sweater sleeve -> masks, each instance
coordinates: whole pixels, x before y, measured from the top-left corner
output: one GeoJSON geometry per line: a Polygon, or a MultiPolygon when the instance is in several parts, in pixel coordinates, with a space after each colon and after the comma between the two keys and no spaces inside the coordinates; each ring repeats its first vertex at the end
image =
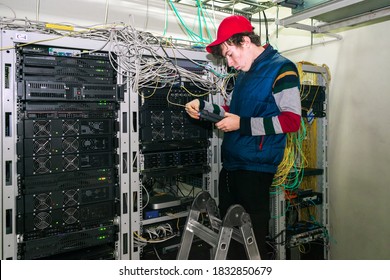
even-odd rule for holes
{"type": "Polygon", "coordinates": [[[279,72],[277,77],[273,85],[273,97],[280,111],[279,115],[267,118],[240,118],[240,133],[244,135],[253,135],[251,136],[263,135],[278,134],[298,131],[300,126],[301,112],[300,90],[299,89],[300,85],[298,73],[294,64],[290,63],[283,66],[279,72]]]}
{"type": "Polygon", "coordinates": [[[200,103],[200,105],[199,109],[201,110],[205,109],[204,110],[217,114],[221,116],[224,116],[225,111],[226,111],[224,106],[220,106],[216,104],[209,102],[202,100],[204,99],[199,99],[200,103]]]}

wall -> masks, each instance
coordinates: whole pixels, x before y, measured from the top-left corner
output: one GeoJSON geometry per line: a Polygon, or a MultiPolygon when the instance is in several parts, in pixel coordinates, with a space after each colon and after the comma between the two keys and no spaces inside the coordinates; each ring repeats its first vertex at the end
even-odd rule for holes
{"type": "MultiPolygon", "coordinates": [[[[310,37],[307,32],[281,29],[277,39],[275,29],[271,29],[271,43],[277,46],[285,55],[294,61],[307,61],[328,66],[332,75],[329,104],[329,178],[330,186],[331,259],[390,259],[390,251],[388,247],[390,232],[390,225],[387,216],[390,211],[388,200],[390,196],[390,170],[390,111],[387,107],[390,102],[389,66],[390,56],[389,51],[390,37],[386,35],[390,27],[389,21],[342,32],[343,40],[324,44],[329,38],[316,38],[315,43],[324,42],[323,45],[291,51],[285,50],[310,44],[310,37]]],[[[27,18],[34,20],[61,22],[70,22],[80,25],[89,25],[124,21],[138,29],[163,34],[165,1],[140,1],[111,0],[109,13],[106,13],[106,0],[65,1],[41,0],[39,17],[36,12],[36,1],[10,0],[3,0],[0,9],[1,16],[13,17],[13,10],[18,18],[27,18]]],[[[177,19],[169,12],[168,34],[180,34],[180,29],[177,24],[177,19]]],[[[181,10],[188,19],[187,23],[193,23],[194,13],[189,9],[181,6],[181,10]]],[[[217,19],[222,19],[221,15],[217,15],[217,19]]]]}

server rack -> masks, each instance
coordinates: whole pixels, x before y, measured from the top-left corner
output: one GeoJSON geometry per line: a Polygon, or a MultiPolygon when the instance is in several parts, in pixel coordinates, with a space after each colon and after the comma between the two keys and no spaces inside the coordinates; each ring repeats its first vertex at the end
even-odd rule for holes
{"type": "Polygon", "coordinates": [[[126,229],[128,214],[122,212],[118,202],[119,196],[128,193],[128,186],[122,182],[119,172],[121,149],[118,139],[126,139],[126,134],[119,130],[119,116],[124,114],[127,108],[120,105],[124,97],[119,74],[113,70],[108,58],[109,52],[104,49],[106,43],[102,41],[11,30],[2,30],[1,43],[1,73],[2,79],[1,94],[2,106],[1,113],[3,122],[1,128],[2,180],[2,259],[102,259],[129,258],[128,250],[123,250],[129,243],[120,232],[126,229]]]}
{"type": "MultiPolygon", "coordinates": [[[[132,259],[155,259],[159,258],[174,259],[180,242],[180,235],[189,211],[189,207],[197,191],[208,190],[214,198],[218,198],[217,186],[220,167],[220,153],[219,149],[221,136],[210,122],[193,120],[185,113],[184,105],[191,100],[197,98],[212,99],[216,103],[221,102],[219,94],[210,88],[205,89],[185,77],[181,77],[176,82],[163,85],[163,81],[156,82],[155,87],[143,88],[136,88],[140,92],[135,92],[131,80],[129,88],[131,124],[133,124],[130,149],[132,172],[131,189],[133,205],[131,222],[135,225],[132,235],[132,259]],[[186,193],[183,187],[193,190],[186,193]]],[[[193,75],[201,76],[206,81],[212,79],[205,67],[219,69],[208,59],[203,51],[186,49],[177,50],[169,47],[156,52],[170,59],[179,72],[183,69],[193,75]]],[[[149,53],[144,53],[148,60],[153,60],[149,53]]]]}
{"type": "Polygon", "coordinates": [[[301,168],[301,181],[297,189],[291,192],[280,186],[272,189],[271,202],[271,212],[270,235],[275,259],[329,259],[329,203],[328,166],[327,152],[328,142],[327,134],[328,128],[328,115],[329,73],[327,68],[310,63],[302,63],[300,67],[302,115],[307,132],[303,144],[307,146],[303,148],[303,156],[297,157],[295,167],[301,168]],[[313,159],[301,166],[302,161],[308,161],[305,157],[313,159]]]}

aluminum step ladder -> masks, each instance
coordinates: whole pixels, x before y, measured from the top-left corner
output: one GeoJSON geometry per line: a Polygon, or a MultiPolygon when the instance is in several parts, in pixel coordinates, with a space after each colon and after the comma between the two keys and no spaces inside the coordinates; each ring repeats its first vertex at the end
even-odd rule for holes
{"type": "Polygon", "coordinates": [[[254,235],[249,214],[245,212],[244,208],[238,204],[232,205],[228,210],[222,222],[218,217],[218,209],[215,201],[207,191],[203,191],[198,194],[194,200],[189,213],[183,233],[182,238],[177,257],[178,260],[188,260],[189,254],[194,236],[196,236],[207,243],[212,246],[211,253],[211,259],[218,260],[225,260],[227,255],[230,243],[232,238],[236,240],[244,246],[248,259],[255,260],[261,260],[260,256],[254,235]],[[210,222],[210,226],[206,226],[198,222],[201,214],[207,214],[210,222]]]}

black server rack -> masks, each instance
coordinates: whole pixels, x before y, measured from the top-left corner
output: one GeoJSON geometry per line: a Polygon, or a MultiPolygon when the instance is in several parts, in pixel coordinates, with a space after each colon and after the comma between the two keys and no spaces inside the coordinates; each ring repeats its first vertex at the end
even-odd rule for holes
{"type": "Polygon", "coordinates": [[[20,238],[17,249],[17,259],[114,259],[115,245],[118,229],[114,222],[118,212],[119,181],[117,168],[118,160],[118,104],[123,94],[117,83],[117,75],[110,63],[108,52],[90,52],[78,49],[32,44],[16,48],[16,73],[18,106],[17,127],[17,171],[19,175],[16,209],[16,233],[20,238]]]}

